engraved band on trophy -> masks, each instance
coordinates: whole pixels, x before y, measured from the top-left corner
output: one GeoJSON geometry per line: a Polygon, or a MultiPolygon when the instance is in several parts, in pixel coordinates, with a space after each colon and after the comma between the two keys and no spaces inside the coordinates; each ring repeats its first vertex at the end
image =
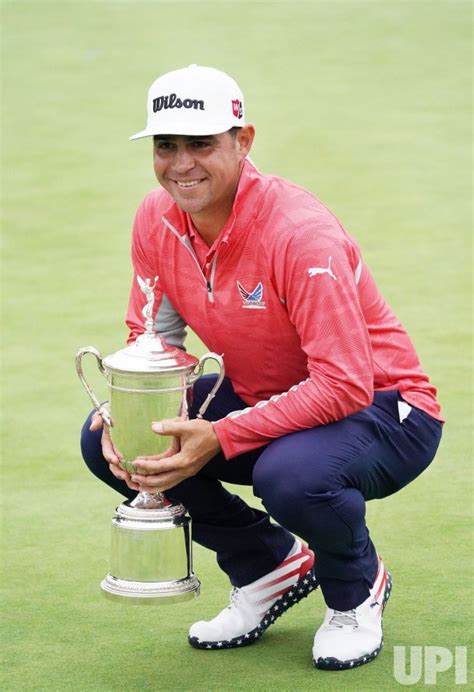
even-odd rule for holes
{"type": "MultiPolygon", "coordinates": [[[[145,332],[129,346],[103,358],[93,346],[79,349],[76,358],[76,371],[94,406],[109,429],[114,446],[123,456],[122,467],[131,473],[136,472],[132,461],[139,456],[151,456],[163,453],[169,446],[171,439],[154,434],[151,429],[152,421],[178,417],[188,418],[188,394],[194,383],[202,376],[205,362],[212,359],[218,362],[220,371],[215,384],[199,410],[197,417],[202,417],[225,377],[222,356],[209,352],[199,359],[167,343],[156,333],[153,315],[154,293],[157,277],[152,280],[137,277],[138,283],[147,300],[141,314],[145,320],[145,332]],[[82,368],[82,360],[85,354],[93,354],[110,390],[110,408],[100,404],[85,378],[82,368]]],[[[159,604],[186,600],[199,595],[200,583],[192,569],[191,520],[182,504],[173,503],[161,493],[139,492],[133,501],[125,501],[118,506],[112,521],[110,572],[100,584],[106,597],[136,604],[159,604]]]]}

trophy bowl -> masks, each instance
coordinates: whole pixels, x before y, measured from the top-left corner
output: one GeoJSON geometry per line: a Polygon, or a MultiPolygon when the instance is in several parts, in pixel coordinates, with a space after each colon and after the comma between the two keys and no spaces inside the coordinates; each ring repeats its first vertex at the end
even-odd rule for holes
{"type": "MultiPolygon", "coordinates": [[[[152,311],[154,299],[152,281],[138,277],[139,285],[147,300],[143,313],[145,320],[145,331],[134,343],[104,358],[93,346],[81,348],[76,355],[76,371],[94,406],[109,429],[114,446],[124,457],[120,465],[130,473],[135,471],[133,462],[137,457],[158,455],[169,447],[169,439],[152,433],[151,422],[177,417],[188,418],[189,402],[193,384],[203,375],[205,361],[214,360],[218,362],[220,370],[217,381],[198,412],[201,419],[225,376],[222,357],[210,351],[199,359],[167,343],[155,332],[152,311]],[[100,404],[83,373],[82,361],[86,353],[94,356],[110,390],[110,407],[100,404]]],[[[200,583],[193,572],[191,520],[182,504],[172,502],[161,493],[139,492],[135,498],[119,505],[112,520],[110,570],[100,584],[105,597],[134,604],[158,604],[184,601],[199,595],[200,583]]]]}

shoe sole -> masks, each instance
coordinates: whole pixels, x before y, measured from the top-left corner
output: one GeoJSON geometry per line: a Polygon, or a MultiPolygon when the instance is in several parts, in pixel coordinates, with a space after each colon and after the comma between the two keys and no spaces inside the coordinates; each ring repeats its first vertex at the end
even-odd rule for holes
{"type": "MultiPolygon", "coordinates": [[[[355,659],[351,659],[343,661],[333,657],[313,659],[313,663],[316,668],[324,670],[341,670],[353,668],[363,665],[375,659],[379,654],[383,647],[383,630],[382,633],[382,639],[379,647],[370,653],[355,659]]],[[[392,577],[390,573],[388,573],[387,581],[382,608],[382,616],[391,593],[392,589],[392,577]]]]}
{"type": "Polygon", "coordinates": [[[267,629],[282,615],[294,605],[306,597],[317,588],[319,584],[314,574],[313,568],[307,572],[303,578],[277,600],[269,610],[264,615],[257,627],[250,631],[240,636],[229,640],[213,641],[203,641],[196,637],[188,637],[189,644],[195,648],[209,650],[217,650],[233,648],[250,645],[259,640],[267,629]]]}

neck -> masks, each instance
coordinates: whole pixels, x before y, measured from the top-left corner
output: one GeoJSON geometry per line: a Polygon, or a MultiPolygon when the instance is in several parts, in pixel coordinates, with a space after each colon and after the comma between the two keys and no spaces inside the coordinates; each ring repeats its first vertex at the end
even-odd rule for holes
{"type": "Polygon", "coordinates": [[[212,214],[190,214],[192,220],[195,228],[206,243],[210,248],[215,241],[224,227],[232,211],[232,204],[227,208],[222,210],[218,213],[212,214]]]}

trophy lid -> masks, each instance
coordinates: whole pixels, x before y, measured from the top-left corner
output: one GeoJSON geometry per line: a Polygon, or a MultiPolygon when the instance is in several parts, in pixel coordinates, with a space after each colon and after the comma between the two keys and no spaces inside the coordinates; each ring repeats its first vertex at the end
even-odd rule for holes
{"type": "Polygon", "coordinates": [[[104,367],[108,369],[121,372],[136,373],[166,372],[193,369],[199,362],[198,358],[190,355],[178,348],[170,345],[156,333],[144,333],[132,344],[104,358],[102,362],[104,367]]]}
{"type": "Polygon", "coordinates": [[[196,357],[192,356],[181,350],[168,344],[165,340],[156,333],[153,316],[154,296],[154,290],[159,277],[143,279],[137,276],[139,286],[146,299],[146,303],[142,311],[145,322],[145,332],[141,335],[131,345],[104,358],[102,363],[105,368],[116,371],[131,373],[141,373],[181,371],[195,368],[199,361],[196,357]]]}

